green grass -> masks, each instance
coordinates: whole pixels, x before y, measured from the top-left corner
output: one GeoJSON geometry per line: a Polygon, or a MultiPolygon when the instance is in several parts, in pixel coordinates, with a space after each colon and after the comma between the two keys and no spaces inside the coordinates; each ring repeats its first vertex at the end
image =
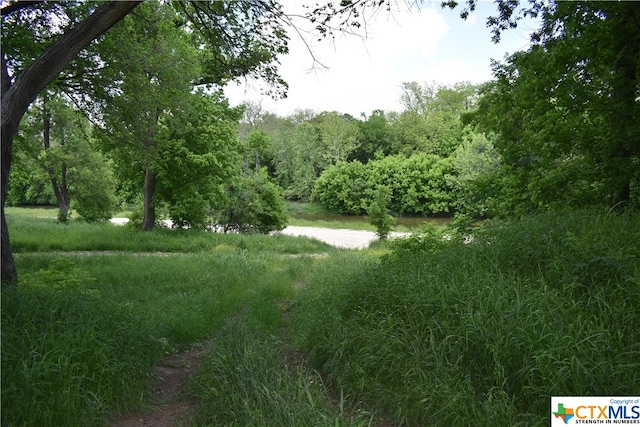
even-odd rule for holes
{"type": "Polygon", "coordinates": [[[494,222],[474,230],[474,241],[466,245],[458,235],[443,241],[437,228],[403,241],[379,242],[366,251],[340,251],[308,239],[279,236],[222,235],[192,230],[158,230],[146,234],[124,227],[76,222],[61,226],[32,212],[8,211],[8,220],[20,278],[19,289],[2,288],[2,424],[20,426],[42,425],[97,426],[118,414],[143,410],[153,404],[150,370],[162,357],[209,338],[214,345],[187,393],[202,400],[191,425],[353,425],[547,425],[551,395],[636,395],[640,377],[640,216],[579,211],[535,216],[509,222],[494,222]],[[292,351],[307,361],[299,364],[283,356],[292,351]],[[327,252],[328,258],[304,256],[327,252]]]}
{"type": "Polygon", "coordinates": [[[637,214],[607,215],[591,212],[569,212],[536,216],[512,222],[490,224],[476,232],[473,244],[464,244],[460,238],[447,241],[428,236],[390,245],[395,252],[380,259],[352,253],[335,256],[313,272],[294,313],[297,344],[309,354],[314,365],[350,394],[385,413],[397,425],[547,425],[551,395],[636,395],[640,379],[640,264],[640,218],[637,214]]]}
{"type": "Polygon", "coordinates": [[[9,226],[12,250],[16,253],[27,252],[80,251],[169,252],[189,253],[202,252],[214,252],[230,248],[249,251],[295,254],[331,252],[332,247],[316,240],[300,237],[256,235],[246,236],[218,233],[203,232],[196,230],[174,230],[158,227],[151,232],[145,232],[134,230],[129,227],[107,223],[103,224],[93,224],[73,220],[66,224],[56,224],[55,218],[38,215],[23,215],[24,208],[7,208],[7,222],[9,226]]]}
{"type": "Polygon", "coordinates": [[[285,208],[286,212],[290,215],[309,214],[314,215],[318,215],[331,214],[331,212],[326,209],[320,203],[314,202],[303,202],[285,201],[285,208]]]}
{"type": "MultiPolygon", "coordinates": [[[[73,221],[67,225],[56,224],[54,220],[12,211],[8,217],[20,280],[18,289],[2,288],[2,424],[19,426],[46,425],[84,426],[99,425],[120,413],[143,410],[153,403],[150,387],[151,368],[164,356],[216,335],[233,318],[250,305],[256,334],[277,336],[283,326],[280,306],[281,301],[294,301],[294,284],[301,280],[319,259],[303,255],[334,251],[326,245],[309,239],[284,236],[220,235],[208,232],[165,230],[143,233],[107,224],[89,224],[73,221]]],[[[339,409],[326,405],[324,411],[339,420],[339,409]]],[[[286,365],[272,365],[287,379],[286,365]]],[[[258,351],[268,351],[261,344],[258,351]]]]}

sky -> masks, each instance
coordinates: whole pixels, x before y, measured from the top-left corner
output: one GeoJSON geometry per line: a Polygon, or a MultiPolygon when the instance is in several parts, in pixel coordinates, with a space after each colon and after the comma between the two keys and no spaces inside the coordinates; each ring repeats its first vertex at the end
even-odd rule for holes
{"type": "MultiPolygon", "coordinates": [[[[231,84],[224,88],[232,106],[247,101],[261,102],[263,110],[285,117],[301,109],[347,113],[355,117],[368,116],[373,110],[402,111],[400,100],[402,82],[414,81],[421,83],[451,85],[458,82],[482,83],[492,79],[491,59],[502,60],[506,54],[528,49],[530,35],[536,23],[526,22],[516,29],[503,32],[500,44],[491,42],[491,31],[485,26],[486,18],[497,11],[494,2],[479,0],[477,10],[465,21],[459,17],[459,10],[441,9],[439,0],[423,3],[420,10],[408,8],[401,0],[390,14],[383,10],[367,18],[366,38],[346,35],[337,35],[334,41],[326,40],[318,42],[316,37],[306,36],[305,40],[313,52],[313,57],[301,37],[290,30],[289,54],[281,58],[280,74],[289,85],[287,99],[274,100],[260,94],[260,83],[250,80],[239,85],[231,84]],[[323,66],[314,64],[314,56],[323,66]]],[[[285,11],[299,7],[303,0],[289,0],[289,6],[285,5],[285,11]]]]}

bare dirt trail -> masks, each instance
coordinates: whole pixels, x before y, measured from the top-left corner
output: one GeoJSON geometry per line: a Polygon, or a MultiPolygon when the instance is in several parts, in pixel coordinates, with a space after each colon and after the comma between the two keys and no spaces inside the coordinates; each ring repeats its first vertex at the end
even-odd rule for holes
{"type": "Polygon", "coordinates": [[[132,414],[121,418],[112,423],[111,427],[176,427],[190,425],[189,418],[197,408],[198,402],[185,396],[183,392],[191,377],[201,366],[211,346],[211,342],[207,341],[186,352],[168,356],[159,365],[154,368],[154,380],[153,389],[155,401],[153,409],[140,414],[132,414]]]}
{"type": "MultiPolygon", "coordinates": [[[[153,387],[155,400],[153,409],[141,414],[132,414],[117,420],[110,427],[178,427],[191,425],[189,419],[197,408],[198,404],[196,400],[188,398],[182,394],[191,377],[202,364],[211,346],[210,340],[198,346],[189,351],[168,357],[158,366],[154,370],[155,381],[153,387]]],[[[285,235],[311,237],[339,248],[352,249],[362,249],[368,247],[370,243],[377,239],[377,235],[370,231],[313,227],[290,226],[279,232],[285,235]]],[[[305,364],[306,355],[292,348],[289,341],[281,356],[285,364],[290,366],[297,367],[305,364]]],[[[390,233],[391,238],[409,235],[409,233],[390,233]]],[[[111,221],[119,225],[125,223],[127,219],[115,219],[111,221]]],[[[379,421],[371,425],[388,426],[385,422],[379,421]]],[[[287,318],[290,310],[284,310],[282,315],[287,318]]],[[[296,285],[296,289],[303,286],[305,282],[301,282],[296,285]]],[[[318,256],[325,257],[326,253],[318,256]]]]}

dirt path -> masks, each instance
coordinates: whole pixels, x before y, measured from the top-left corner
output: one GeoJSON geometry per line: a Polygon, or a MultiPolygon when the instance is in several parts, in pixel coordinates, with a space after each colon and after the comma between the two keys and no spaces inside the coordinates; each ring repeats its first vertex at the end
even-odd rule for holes
{"type": "Polygon", "coordinates": [[[154,370],[154,379],[153,390],[156,401],[153,409],[142,414],[134,414],[121,418],[110,425],[113,427],[172,427],[189,425],[189,418],[197,408],[198,402],[192,399],[186,398],[182,393],[191,376],[199,369],[211,347],[211,342],[207,341],[195,347],[189,351],[167,357],[154,370]]]}

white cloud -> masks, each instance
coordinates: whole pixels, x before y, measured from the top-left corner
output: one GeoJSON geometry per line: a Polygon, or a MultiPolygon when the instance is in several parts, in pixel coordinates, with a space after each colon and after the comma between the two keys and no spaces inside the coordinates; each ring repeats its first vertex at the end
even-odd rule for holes
{"type": "Polygon", "coordinates": [[[373,109],[399,110],[400,83],[408,81],[429,82],[434,81],[444,84],[451,84],[460,81],[482,82],[490,79],[489,58],[493,56],[501,59],[503,51],[491,44],[489,31],[473,17],[466,21],[460,19],[457,11],[452,12],[434,8],[424,8],[419,11],[402,8],[391,13],[381,11],[367,18],[366,40],[353,36],[337,35],[334,44],[327,40],[320,42],[310,35],[307,40],[315,58],[328,68],[324,70],[316,64],[306,45],[295,32],[290,31],[290,54],[281,59],[281,75],[289,85],[289,95],[287,99],[275,101],[261,95],[256,86],[228,87],[225,92],[233,105],[248,99],[261,99],[266,110],[282,115],[288,115],[296,109],[310,108],[318,111],[333,110],[358,116],[362,112],[369,114],[373,109]]]}

